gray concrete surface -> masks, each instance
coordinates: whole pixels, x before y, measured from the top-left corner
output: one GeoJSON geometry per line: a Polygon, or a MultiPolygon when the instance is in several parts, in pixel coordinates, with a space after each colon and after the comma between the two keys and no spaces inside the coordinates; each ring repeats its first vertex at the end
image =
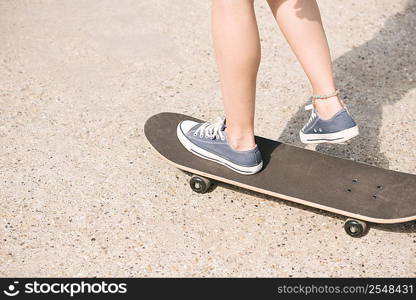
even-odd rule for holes
{"type": "MultiPolygon", "coordinates": [[[[194,194],[187,185],[188,176],[160,160],[146,142],[142,126],[149,116],[162,111],[187,113],[199,118],[212,119],[223,113],[209,31],[209,1],[196,0],[114,1],[48,1],[44,0],[22,1],[0,0],[0,276],[411,276],[416,276],[416,227],[414,223],[389,226],[376,225],[362,239],[354,239],[344,234],[342,217],[220,184],[209,195],[194,194]]],[[[416,0],[369,0],[363,1],[319,0],[332,52],[337,82],[350,109],[361,126],[362,136],[348,146],[319,146],[316,150],[396,170],[416,173],[416,0]]],[[[263,59],[259,76],[256,123],[257,134],[299,145],[295,134],[308,116],[302,110],[310,91],[306,78],[274,22],[264,0],[257,0],[256,5],[262,39],[263,59]]]]}

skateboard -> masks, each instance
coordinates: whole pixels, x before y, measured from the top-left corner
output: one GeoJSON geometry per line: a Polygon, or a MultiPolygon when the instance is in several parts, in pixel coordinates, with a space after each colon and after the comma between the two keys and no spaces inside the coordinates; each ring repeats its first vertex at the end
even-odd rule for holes
{"type": "Polygon", "coordinates": [[[398,172],[348,160],[293,146],[276,141],[256,136],[256,142],[262,154],[263,160],[263,169],[255,175],[241,175],[219,164],[199,157],[186,150],[179,141],[176,134],[177,125],[183,120],[202,121],[182,114],[163,112],[150,117],[146,122],[144,128],[145,135],[150,144],[160,156],[179,169],[189,172],[193,175],[190,180],[190,186],[197,193],[206,193],[213,181],[222,182],[326,211],[347,217],[344,226],[346,233],[353,237],[363,236],[367,231],[369,223],[390,224],[406,222],[416,220],[416,175],[398,172]]]}

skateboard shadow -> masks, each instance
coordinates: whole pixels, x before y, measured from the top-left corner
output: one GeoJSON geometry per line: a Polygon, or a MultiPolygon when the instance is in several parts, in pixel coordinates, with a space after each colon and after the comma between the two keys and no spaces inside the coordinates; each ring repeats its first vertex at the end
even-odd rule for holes
{"type": "MultiPolygon", "coordinates": [[[[348,217],[337,214],[319,209],[307,206],[290,201],[278,198],[261,193],[249,190],[236,186],[231,185],[226,183],[219,182],[215,182],[214,186],[220,186],[236,192],[241,193],[259,198],[270,201],[274,201],[280,204],[286,205],[286,206],[310,212],[342,221],[342,224],[348,217]]],[[[388,232],[407,233],[416,233],[416,221],[412,221],[403,223],[395,224],[379,224],[368,222],[369,226],[369,230],[374,229],[388,232]]]]}
{"type": "MultiPolygon", "coordinates": [[[[395,104],[410,90],[416,87],[416,82],[413,76],[416,72],[416,32],[415,28],[416,10],[416,0],[409,0],[404,10],[388,18],[383,27],[371,40],[351,50],[334,60],[334,72],[338,88],[341,90],[341,95],[347,105],[349,110],[356,120],[360,128],[360,137],[354,139],[345,145],[323,144],[317,146],[316,150],[323,153],[354,160],[385,168],[389,168],[389,161],[380,151],[379,140],[383,114],[383,106],[395,104]]],[[[303,104],[288,122],[278,140],[304,148],[305,147],[298,139],[297,133],[310,116],[304,110],[303,104]]]]}

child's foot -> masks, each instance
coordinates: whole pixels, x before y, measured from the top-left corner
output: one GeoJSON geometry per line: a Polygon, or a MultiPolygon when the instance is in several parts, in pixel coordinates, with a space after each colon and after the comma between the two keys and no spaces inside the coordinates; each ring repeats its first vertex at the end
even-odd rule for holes
{"type": "Polygon", "coordinates": [[[225,129],[225,124],[223,120],[213,123],[198,123],[193,121],[185,120],[178,124],[177,129],[177,135],[179,140],[186,149],[198,156],[221,164],[241,174],[248,175],[258,173],[262,168],[263,164],[261,154],[257,146],[250,150],[244,151],[236,151],[228,144],[225,129]]]}
{"type": "Polygon", "coordinates": [[[360,133],[357,125],[345,107],[340,110],[328,119],[322,119],[313,105],[312,104],[305,107],[306,110],[312,110],[310,118],[306,125],[301,129],[299,134],[302,142],[306,144],[327,143],[342,143],[358,135],[360,133]]]}

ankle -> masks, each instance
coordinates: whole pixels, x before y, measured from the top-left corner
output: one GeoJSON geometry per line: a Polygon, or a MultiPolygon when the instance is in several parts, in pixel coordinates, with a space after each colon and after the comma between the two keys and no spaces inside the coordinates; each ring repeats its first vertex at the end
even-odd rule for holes
{"type": "Polygon", "coordinates": [[[253,137],[253,139],[236,140],[238,139],[231,140],[228,140],[228,143],[231,148],[236,151],[246,151],[254,149],[256,145],[253,137]]]}
{"type": "Polygon", "coordinates": [[[255,143],[254,134],[251,132],[245,133],[239,132],[234,132],[226,128],[226,132],[227,138],[228,143],[233,150],[240,151],[245,151],[253,149],[256,145],[255,143]]]}
{"type": "Polygon", "coordinates": [[[336,95],[337,96],[330,97],[326,99],[319,99],[315,100],[315,107],[319,115],[322,119],[329,119],[332,117],[343,108],[343,106],[338,96],[336,95]]]}

